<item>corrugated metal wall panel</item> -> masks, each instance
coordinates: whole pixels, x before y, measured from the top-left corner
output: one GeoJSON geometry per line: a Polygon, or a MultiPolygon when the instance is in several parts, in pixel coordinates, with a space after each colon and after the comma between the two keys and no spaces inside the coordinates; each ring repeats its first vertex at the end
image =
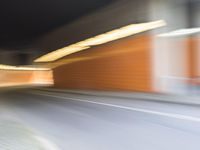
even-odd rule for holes
{"type": "Polygon", "coordinates": [[[151,74],[152,76],[151,51],[151,36],[143,34],[136,36],[117,41],[101,46],[79,53],[64,58],[64,59],[81,58],[85,57],[90,58],[84,60],[66,64],[61,66],[54,69],[54,80],[56,89],[57,88],[82,89],[105,90],[121,90],[144,91],[152,91],[151,74]]]}

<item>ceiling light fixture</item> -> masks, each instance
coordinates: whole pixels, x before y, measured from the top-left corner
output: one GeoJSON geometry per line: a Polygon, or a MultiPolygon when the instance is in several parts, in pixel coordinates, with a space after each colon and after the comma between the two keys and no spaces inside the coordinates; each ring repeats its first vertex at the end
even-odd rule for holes
{"type": "Polygon", "coordinates": [[[159,34],[158,37],[172,37],[183,36],[192,34],[199,33],[200,32],[200,28],[190,28],[186,29],[181,29],[173,31],[167,33],[159,34]]]}
{"type": "Polygon", "coordinates": [[[48,71],[52,69],[48,68],[40,68],[30,67],[26,67],[18,66],[20,67],[16,66],[6,65],[0,64],[0,70],[11,70],[26,71],[48,71]]]}
{"type": "Polygon", "coordinates": [[[63,48],[57,50],[49,53],[40,57],[33,61],[36,62],[51,62],[59,59],[63,57],[80,51],[90,48],[90,47],[102,44],[109,42],[126,37],[139,33],[153,29],[167,25],[165,24],[167,23],[163,20],[159,20],[157,21],[149,22],[145,23],[133,24],[117,29],[110,31],[82,41],[76,43],[63,48]]]}

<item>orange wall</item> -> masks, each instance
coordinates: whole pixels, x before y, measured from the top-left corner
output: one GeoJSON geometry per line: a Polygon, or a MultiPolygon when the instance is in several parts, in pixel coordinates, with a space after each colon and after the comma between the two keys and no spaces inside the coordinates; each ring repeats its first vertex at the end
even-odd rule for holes
{"type": "MultiPolygon", "coordinates": [[[[172,76],[188,78],[192,78],[199,77],[200,75],[200,74],[198,71],[198,58],[199,60],[198,54],[199,56],[198,49],[198,43],[200,42],[200,38],[194,37],[178,37],[180,38],[162,39],[165,40],[170,40],[170,47],[167,49],[164,50],[169,52],[168,56],[165,56],[169,58],[168,59],[167,63],[168,63],[170,69],[170,73],[165,75],[172,76]]],[[[163,46],[160,48],[164,48],[164,44],[163,46]]]]}
{"type": "Polygon", "coordinates": [[[57,62],[56,64],[63,64],[54,69],[54,82],[56,88],[81,89],[106,90],[120,90],[143,91],[152,91],[151,75],[152,71],[151,56],[151,36],[144,34],[143,34],[117,41],[84,51],[71,55],[57,62]]]}
{"type": "Polygon", "coordinates": [[[187,39],[188,47],[188,52],[187,50],[188,58],[188,76],[191,78],[195,78],[200,77],[200,72],[197,70],[199,70],[198,66],[199,67],[198,63],[199,55],[198,51],[199,51],[198,43],[200,42],[200,38],[196,37],[196,38],[194,37],[189,38],[187,39]]]}
{"type": "Polygon", "coordinates": [[[4,70],[0,70],[0,87],[14,86],[29,85],[34,85],[38,84],[43,85],[49,85],[53,84],[52,71],[28,71],[4,70]]]}

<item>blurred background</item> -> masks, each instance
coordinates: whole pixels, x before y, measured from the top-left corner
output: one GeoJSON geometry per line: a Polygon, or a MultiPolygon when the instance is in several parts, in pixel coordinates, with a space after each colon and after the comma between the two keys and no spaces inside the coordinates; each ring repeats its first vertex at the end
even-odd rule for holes
{"type": "Polygon", "coordinates": [[[72,0],[26,0],[10,1],[0,0],[0,7],[0,129],[0,149],[33,150],[41,149],[54,150],[88,150],[92,149],[99,150],[121,149],[131,150],[190,149],[199,149],[200,129],[200,20],[200,0],[72,0]]]}

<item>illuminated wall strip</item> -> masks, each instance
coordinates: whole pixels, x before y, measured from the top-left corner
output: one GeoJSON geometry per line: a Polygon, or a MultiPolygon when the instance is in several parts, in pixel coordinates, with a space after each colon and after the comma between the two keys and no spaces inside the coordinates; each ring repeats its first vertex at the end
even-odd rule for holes
{"type": "Polygon", "coordinates": [[[49,68],[42,68],[28,67],[24,67],[18,66],[20,67],[15,66],[7,65],[0,64],[0,70],[13,70],[26,71],[26,70],[29,71],[48,71],[52,69],[49,68]]]}
{"type": "Polygon", "coordinates": [[[153,29],[160,27],[167,25],[166,24],[164,20],[157,20],[159,21],[147,22],[149,23],[132,24],[115,30],[99,35],[96,36],[79,42],[68,46],[57,50],[49,53],[38,58],[33,62],[49,62],[57,60],[63,57],[89,48],[93,46],[102,44],[119,39],[133,35],[139,33],[153,29]]]}
{"type": "Polygon", "coordinates": [[[200,28],[189,28],[187,29],[181,29],[173,31],[167,33],[159,34],[158,37],[171,37],[184,36],[193,34],[200,33],[200,28]]]}

